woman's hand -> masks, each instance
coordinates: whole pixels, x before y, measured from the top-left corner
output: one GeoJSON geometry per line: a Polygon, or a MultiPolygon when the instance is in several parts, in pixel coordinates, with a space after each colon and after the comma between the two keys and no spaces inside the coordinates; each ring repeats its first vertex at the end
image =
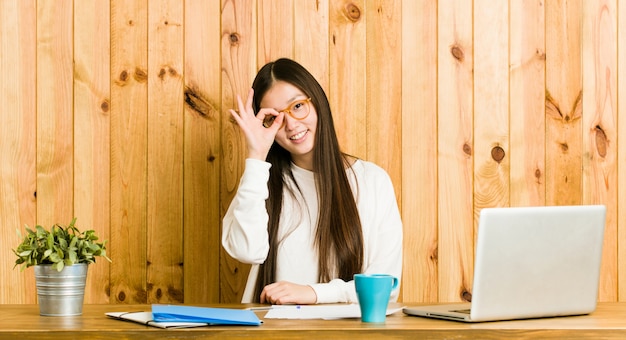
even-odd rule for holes
{"type": "Polygon", "coordinates": [[[250,89],[245,105],[242,101],[240,96],[237,94],[238,111],[229,108],[229,111],[245,135],[248,146],[248,157],[265,161],[268,153],[274,141],[275,136],[282,125],[284,117],[284,113],[280,113],[273,109],[269,108],[261,108],[255,117],[252,106],[254,90],[250,89]],[[268,128],[263,126],[263,120],[268,115],[272,115],[277,117],[268,128]]]}
{"type": "Polygon", "coordinates": [[[317,301],[317,297],[313,288],[307,285],[301,285],[285,281],[279,281],[265,286],[260,296],[260,302],[279,305],[282,304],[315,304],[317,301]]]}

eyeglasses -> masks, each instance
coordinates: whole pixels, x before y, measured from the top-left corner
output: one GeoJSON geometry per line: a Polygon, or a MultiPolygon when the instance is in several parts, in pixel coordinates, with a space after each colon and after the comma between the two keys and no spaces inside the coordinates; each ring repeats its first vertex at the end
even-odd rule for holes
{"type": "MultiPolygon", "coordinates": [[[[311,98],[303,99],[292,102],[287,108],[280,110],[276,110],[279,112],[283,112],[290,115],[293,118],[297,120],[303,120],[309,115],[310,111],[309,105],[311,100],[311,98]]],[[[272,115],[266,115],[263,121],[263,126],[266,128],[270,127],[276,118],[276,116],[272,115]]]]}

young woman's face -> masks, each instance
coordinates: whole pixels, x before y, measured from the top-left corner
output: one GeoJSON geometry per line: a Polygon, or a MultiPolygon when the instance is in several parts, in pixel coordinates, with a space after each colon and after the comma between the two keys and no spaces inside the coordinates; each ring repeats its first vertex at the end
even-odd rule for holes
{"type": "Polygon", "coordinates": [[[310,100],[301,90],[289,83],[282,81],[277,81],[272,86],[265,94],[260,103],[261,108],[272,108],[280,112],[284,112],[284,122],[282,126],[275,137],[277,143],[291,154],[293,162],[298,166],[305,169],[312,170],[313,151],[316,127],[318,118],[317,113],[310,100]]]}

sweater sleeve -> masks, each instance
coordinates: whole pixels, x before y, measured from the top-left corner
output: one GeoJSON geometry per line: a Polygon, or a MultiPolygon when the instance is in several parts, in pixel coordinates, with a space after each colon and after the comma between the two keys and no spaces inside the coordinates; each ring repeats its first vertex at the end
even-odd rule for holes
{"type": "Polygon", "coordinates": [[[269,194],[267,186],[271,164],[266,162],[254,159],[246,159],[244,172],[242,176],[236,193],[223,219],[222,234],[222,245],[230,256],[243,263],[256,264],[263,263],[267,256],[269,249],[267,226],[269,219],[265,204],[269,194]]]}
{"type": "MultiPolygon", "coordinates": [[[[359,212],[363,229],[364,243],[364,273],[381,273],[393,275],[400,281],[402,272],[402,248],[403,228],[392,182],[385,171],[371,163],[367,163],[367,181],[360,180],[360,190],[359,212]]],[[[334,279],[327,283],[320,283],[311,285],[317,295],[317,303],[324,303],[347,302],[354,303],[358,302],[353,279],[347,282],[340,279],[334,279]]],[[[397,301],[399,293],[399,286],[390,295],[390,302],[397,301]]]]}

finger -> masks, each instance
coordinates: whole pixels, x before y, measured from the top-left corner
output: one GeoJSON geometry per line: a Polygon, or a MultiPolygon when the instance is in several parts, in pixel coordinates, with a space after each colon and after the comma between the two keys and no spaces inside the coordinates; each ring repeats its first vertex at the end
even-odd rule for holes
{"type": "Polygon", "coordinates": [[[271,108],[261,108],[255,115],[257,119],[263,120],[266,116],[271,115],[278,116],[279,113],[275,110],[271,108]]]}
{"type": "Polygon", "coordinates": [[[271,115],[275,118],[270,121],[266,121],[267,115],[262,116],[261,121],[262,119],[263,125],[264,127],[270,129],[275,132],[276,132],[282,127],[284,119],[284,113],[273,110],[270,114],[271,115]]]}
{"type": "Polygon", "coordinates": [[[241,125],[241,118],[238,112],[233,109],[229,109],[229,112],[233,118],[237,123],[239,125],[241,125]]]}
{"type": "Polygon", "coordinates": [[[272,297],[273,304],[281,305],[286,304],[291,304],[296,302],[295,299],[294,295],[292,293],[294,292],[286,291],[281,291],[281,292],[273,296],[272,297]]]}
{"type": "Polygon", "coordinates": [[[257,114],[256,112],[256,117],[261,123],[264,128],[270,128],[272,125],[276,117],[278,117],[279,113],[273,109],[269,108],[261,108],[257,114]]]}
{"type": "Polygon", "coordinates": [[[237,102],[239,110],[240,113],[242,114],[247,111],[246,110],[244,106],[240,95],[237,95],[237,102]]]}
{"type": "Polygon", "coordinates": [[[261,301],[265,300],[266,302],[270,303],[272,302],[271,297],[271,289],[269,285],[266,285],[263,289],[261,293],[261,301]]]}
{"type": "Polygon", "coordinates": [[[266,301],[264,302],[275,304],[278,298],[278,293],[283,289],[281,289],[279,284],[277,283],[271,283],[273,284],[266,285],[262,291],[261,294],[260,300],[261,302],[266,301]]]}
{"type": "Polygon", "coordinates": [[[280,112],[276,117],[276,118],[271,126],[271,128],[275,128],[277,130],[283,125],[284,117],[285,119],[285,114],[284,112],[280,112]]]}
{"type": "Polygon", "coordinates": [[[253,106],[252,108],[253,101],[254,91],[251,87],[248,93],[248,97],[246,103],[246,109],[247,109],[251,112],[253,112],[253,106]]]}

